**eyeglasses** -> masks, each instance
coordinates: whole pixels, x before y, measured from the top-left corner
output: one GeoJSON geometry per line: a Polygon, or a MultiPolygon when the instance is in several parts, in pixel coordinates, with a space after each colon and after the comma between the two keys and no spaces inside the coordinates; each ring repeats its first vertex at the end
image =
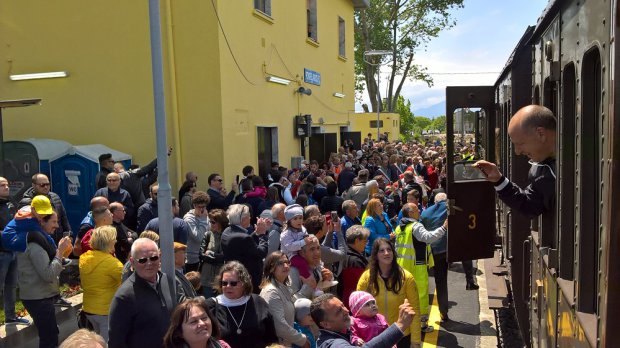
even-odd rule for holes
{"type": "Polygon", "coordinates": [[[147,263],[147,261],[155,262],[159,260],[159,256],[158,255],[154,255],[154,256],[147,257],[138,259],[137,260],[138,263],[143,264],[147,263]]]}
{"type": "Polygon", "coordinates": [[[215,179],[215,181],[221,182],[224,180],[220,178],[221,179],[215,179]]]}
{"type": "Polygon", "coordinates": [[[236,286],[241,282],[237,281],[221,281],[220,283],[222,287],[225,287],[229,286],[234,287],[236,286]]]}
{"type": "Polygon", "coordinates": [[[113,182],[120,181],[120,179],[107,179],[107,182],[113,182]]]}
{"type": "Polygon", "coordinates": [[[36,185],[39,185],[37,186],[44,187],[49,187],[50,185],[50,183],[40,183],[36,185]]]}
{"type": "Polygon", "coordinates": [[[212,224],[216,224],[217,222],[213,220],[209,220],[209,223],[212,224]]]}

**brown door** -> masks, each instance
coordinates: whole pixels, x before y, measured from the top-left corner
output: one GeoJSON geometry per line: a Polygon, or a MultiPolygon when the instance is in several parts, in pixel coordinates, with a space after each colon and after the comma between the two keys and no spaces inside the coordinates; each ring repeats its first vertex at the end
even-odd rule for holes
{"type": "Polygon", "coordinates": [[[494,88],[490,86],[476,86],[472,87],[446,87],[446,99],[448,166],[448,179],[447,192],[449,201],[448,232],[448,258],[450,262],[488,258],[493,257],[496,233],[495,218],[495,192],[492,184],[486,181],[481,172],[471,166],[479,159],[493,159],[495,150],[494,141],[495,124],[494,88]],[[462,154],[465,147],[473,154],[473,158],[462,154]],[[479,132],[485,134],[479,137],[479,132]]]}

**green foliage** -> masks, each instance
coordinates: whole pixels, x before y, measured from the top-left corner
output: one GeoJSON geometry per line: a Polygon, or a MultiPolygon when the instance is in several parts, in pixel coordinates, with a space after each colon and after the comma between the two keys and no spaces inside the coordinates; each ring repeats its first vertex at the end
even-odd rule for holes
{"type": "Polygon", "coordinates": [[[446,117],[447,116],[443,115],[439,116],[432,120],[430,127],[431,130],[439,130],[441,134],[442,133],[445,133],[446,129],[446,117]]]}
{"type": "MultiPolygon", "coordinates": [[[[360,94],[367,90],[374,112],[378,109],[390,112],[395,112],[404,82],[408,80],[421,80],[431,86],[433,82],[426,68],[413,62],[415,52],[425,47],[431,39],[437,37],[442,30],[452,27],[456,24],[449,10],[463,7],[463,0],[371,0],[369,8],[355,13],[355,60],[356,90],[360,94]],[[392,52],[391,56],[385,57],[386,65],[383,71],[389,70],[386,104],[377,106],[377,64],[382,63],[381,57],[367,57],[368,63],[364,58],[364,52],[371,50],[387,50],[392,52]]],[[[379,85],[384,91],[384,83],[379,85]]]]}
{"type": "Polygon", "coordinates": [[[403,136],[405,141],[410,141],[413,134],[414,126],[414,120],[415,116],[411,110],[411,104],[409,100],[405,100],[403,96],[399,96],[396,106],[395,112],[400,115],[400,130],[401,136],[403,136]]]}

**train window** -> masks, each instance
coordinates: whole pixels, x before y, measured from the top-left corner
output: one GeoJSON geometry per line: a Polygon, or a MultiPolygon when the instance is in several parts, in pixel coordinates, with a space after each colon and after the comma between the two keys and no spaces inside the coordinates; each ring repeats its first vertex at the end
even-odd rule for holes
{"type": "Polygon", "coordinates": [[[556,114],[559,118],[562,135],[560,139],[560,178],[559,182],[561,198],[558,203],[560,212],[560,267],[559,272],[562,279],[573,280],[574,267],[575,215],[575,125],[576,79],[575,65],[571,63],[564,67],[562,79],[562,112],[561,116],[556,114]]]}
{"type": "Polygon", "coordinates": [[[580,119],[581,127],[579,157],[579,169],[580,180],[578,184],[579,200],[579,261],[578,310],[587,313],[596,313],[597,309],[598,279],[598,251],[600,227],[600,185],[601,181],[600,160],[600,144],[601,136],[600,131],[602,94],[601,63],[600,54],[596,48],[585,53],[583,61],[583,70],[581,75],[582,85],[582,113],[580,119]]]}
{"type": "Polygon", "coordinates": [[[480,159],[486,159],[486,144],[487,140],[486,129],[486,113],[484,109],[476,108],[460,108],[455,111],[453,121],[455,149],[456,149],[454,171],[454,181],[486,180],[480,171],[472,167],[471,164],[480,159]]]}

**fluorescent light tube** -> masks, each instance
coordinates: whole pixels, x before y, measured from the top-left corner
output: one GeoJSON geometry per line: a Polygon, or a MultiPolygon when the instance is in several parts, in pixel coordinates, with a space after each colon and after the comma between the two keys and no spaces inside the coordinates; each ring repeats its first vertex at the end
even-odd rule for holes
{"type": "Polygon", "coordinates": [[[67,77],[68,73],[65,71],[59,71],[55,72],[34,73],[26,74],[22,74],[10,75],[10,80],[14,81],[21,80],[43,79],[50,78],[58,78],[67,77]]]}
{"type": "Polygon", "coordinates": [[[288,85],[292,82],[291,81],[286,79],[274,76],[268,76],[267,79],[268,82],[270,82],[284,85],[288,85]]]}

